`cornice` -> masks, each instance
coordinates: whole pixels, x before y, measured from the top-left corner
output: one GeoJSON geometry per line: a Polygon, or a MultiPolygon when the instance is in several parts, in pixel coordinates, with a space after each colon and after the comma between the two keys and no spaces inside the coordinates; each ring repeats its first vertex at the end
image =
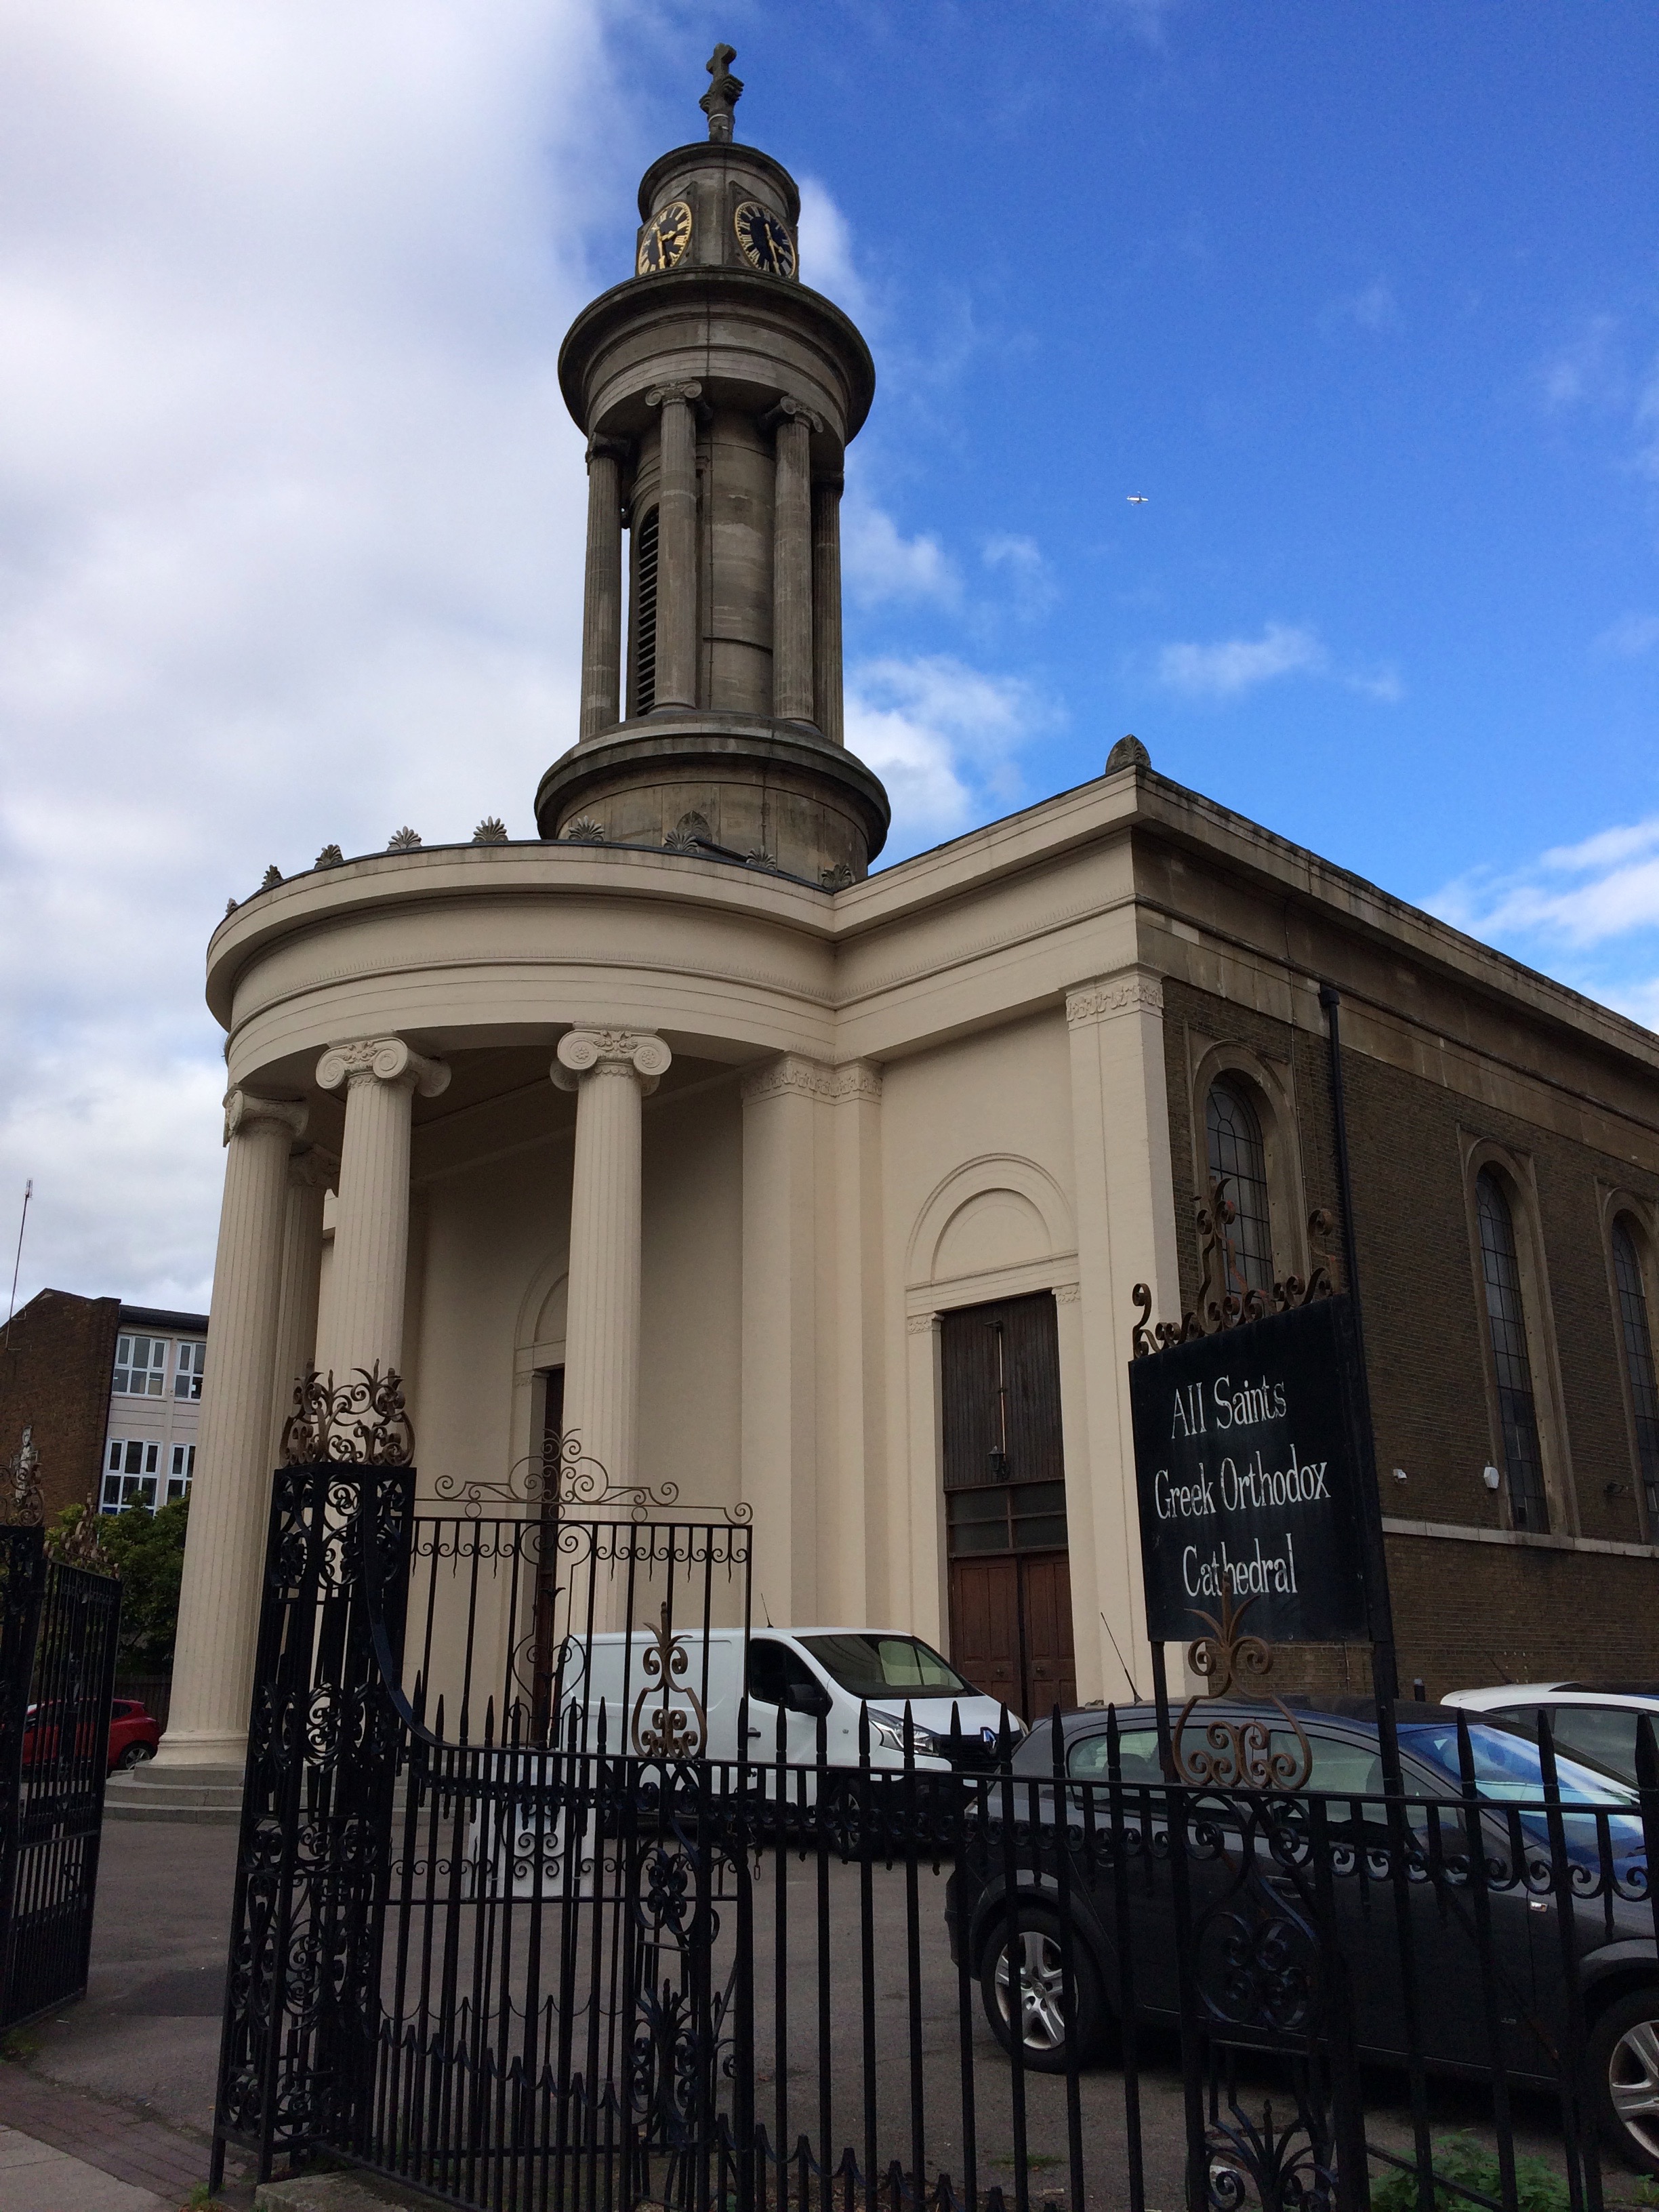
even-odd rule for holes
{"type": "Polygon", "coordinates": [[[1123,1013],[1143,1012],[1162,1016],[1164,1006],[1162,980],[1152,971],[1137,967],[1085,985],[1067,994],[1066,1009],[1067,1025],[1073,1029],[1096,1024],[1123,1013]]]}

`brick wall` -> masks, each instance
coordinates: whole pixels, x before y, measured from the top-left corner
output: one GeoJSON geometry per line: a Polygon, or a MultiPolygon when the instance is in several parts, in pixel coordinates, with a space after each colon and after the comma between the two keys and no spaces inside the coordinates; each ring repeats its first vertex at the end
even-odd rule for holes
{"type": "MultiPolygon", "coordinates": [[[[1599,1182],[1659,1195],[1659,1181],[1596,1149],[1346,1048],[1344,1068],[1358,1249],[1382,1510],[1389,1516],[1498,1529],[1500,1502],[1481,1482],[1481,1468],[1500,1456],[1488,1409],[1483,1309],[1478,1301],[1462,1164],[1470,1139],[1487,1139],[1532,1160],[1553,1322],[1568,1449],[1581,1535],[1627,1543],[1643,1541],[1601,1229],[1599,1182]]],[[[1401,1682],[1423,1675],[1431,1692],[1529,1674],[1659,1676],[1659,1559],[1391,1534],[1387,1542],[1401,1682]]],[[[1176,981],[1165,981],[1166,1062],[1183,1305],[1198,1290],[1198,1239],[1194,1227],[1192,1035],[1241,1043],[1289,1070],[1306,1206],[1324,1206],[1340,1223],[1326,1042],[1176,981]]],[[[1283,1655],[1284,1680],[1307,1688],[1362,1688],[1368,1679],[1364,1652],[1311,1645],[1283,1655]]]]}
{"type": "Polygon", "coordinates": [[[40,1291],[12,1317],[9,1341],[0,1350],[0,1455],[9,1458],[19,1449],[24,1428],[32,1426],[48,1522],[67,1504],[93,1502],[103,1457],[120,1304],[117,1298],[89,1299],[49,1289],[40,1291]]]}

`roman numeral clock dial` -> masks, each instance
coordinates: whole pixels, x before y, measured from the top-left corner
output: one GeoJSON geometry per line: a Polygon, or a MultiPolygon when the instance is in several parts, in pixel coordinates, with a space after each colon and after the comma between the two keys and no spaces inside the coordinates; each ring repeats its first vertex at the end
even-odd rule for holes
{"type": "Polygon", "coordinates": [[[666,204],[654,214],[641,232],[636,262],[636,273],[641,276],[665,272],[674,268],[684,257],[691,238],[693,217],[690,205],[683,199],[666,204]]]}
{"type": "Polygon", "coordinates": [[[734,214],[734,230],[742,252],[751,266],[763,273],[793,277],[797,265],[795,246],[786,227],[769,210],[754,200],[741,202],[734,214]]]}

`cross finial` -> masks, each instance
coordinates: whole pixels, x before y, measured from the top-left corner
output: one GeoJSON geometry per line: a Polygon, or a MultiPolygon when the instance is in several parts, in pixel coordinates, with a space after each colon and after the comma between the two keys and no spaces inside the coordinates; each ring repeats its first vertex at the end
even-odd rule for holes
{"type": "Polygon", "coordinates": [[[733,132],[733,109],[743,91],[743,83],[729,71],[736,50],[726,43],[718,44],[706,66],[712,81],[711,88],[698,103],[708,118],[708,137],[712,143],[730,143],[733,132]]]}

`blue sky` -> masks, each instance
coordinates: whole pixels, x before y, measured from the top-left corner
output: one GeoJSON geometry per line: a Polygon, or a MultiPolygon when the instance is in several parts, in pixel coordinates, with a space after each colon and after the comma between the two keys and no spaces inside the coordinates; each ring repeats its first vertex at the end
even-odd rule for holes
{"type": "Polygon", "coordinates": [[[65,10],[0,0],[0,1194],[38,1183],[22,1283],[191,1304],[207,1296],[220,1170],[218,1035],[200,1003],[201,949],[226,900],[331,841],[372,850],[406,821],[436,842],[496,811],[525,836],[538,773],[574,736],[584,484],[552,368],[570,317],[630,267],[637,174],[659,150],[702,132],[702,64],[717,36],[738,47],[738,134],[781,157],[804,183],[803,271],[858,315],[877,355],[879,398],[852,458],[846,513],[850,737],[890,781],[896,856],[1097,773],[1113,739],[1133,729],[1160,769],[1644,1019],[1659,1021],[1659,215],[1655,18],[1650,5],[1220,5],[1220,0],[82,0],[65,10]]]}

